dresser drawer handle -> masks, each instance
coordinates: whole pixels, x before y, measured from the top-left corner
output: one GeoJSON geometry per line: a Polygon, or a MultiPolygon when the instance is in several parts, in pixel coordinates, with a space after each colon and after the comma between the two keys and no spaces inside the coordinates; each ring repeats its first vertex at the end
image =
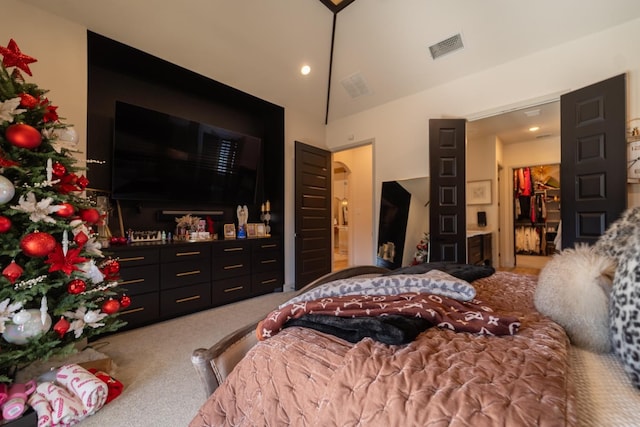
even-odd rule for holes
{"type": "Polygon", "coordinates": [[[243,288],[243,286],[239,286],[237,287],[229,288],[224,290],[225,293],[232,292],[240,290],[244,289],[243,288]]]}
{"type": "Polygon", "coordinates": [[[176,277],[180,277],[192,275],[199,274],[202,272],[199,270],[195,270],[193,271],[184,272],[180,273],[176,273],[176,277]]]}
{"type": "Polygon", "coordinates": [[[270,259],[268,260],[263,260],[262,259],[261,264],[265,264],[274,263],[278,261],[274,259],[270,259]]]}
{"type": "Polygon", "coordinates": [[[235,247],[231,248],[226,248],[225,247],[224,252],[231,252],[242,251],[245,249],[242,247],[235,247]]]}
{"type": "Polygon", "coordinates": [[[234,269],[241,268],[245,265],[241,264],[236,264],[234,265],[225,266],[224,269],[225,270],[229,270],[234,269]]]}
{"type": "Polygon", "coordinates": [[[269,248],[274,248],[278,246],[275,244],[265,244],[260,247],[264,249],[269,248]]]}
{"type": "Polygon", "coordinates": [[[190,252],[180,252],[175,254],[177,257],[186,256],[200,255],[202,253],[199,251],[194,251],[190,252]]]}
{"type": "Polygon", "coordinates": [[[270,280],[265,280],[260,283],[262,284],[267,284],[272,283],[278,281],[275,279],[268,279],[270,280]]]}
{"type": "Polygon", "coordinates": [[[177,303],[181,303],[196,300],[200,299],[201,297],[200,295],[196,295],[196,296],[189,297],[180,299],[177,299],[175,302],[177,303]]]}
{"type": "Polygon", "coordinates": [[[137,308],[120,312],[120,315],[122,315],[134,313],[144,311],[144,307],[139,307],[141,308],[137,308]]]}
{"type": "Polygon", "coordinates": [[[145,281],[145,279],[141,279],[143,278],[139,279],[134,279],[126,281],[121,281],[119,285],[128,285],[132,284],[141,283],[145,281]]]}
{"type": "Polygon", "coordinates": [[[140,261],[145,259],[145,257],[143,256],[139,256],[137,257],[123,258],[119,258],[119,262],[123,262],[140,261]]]}

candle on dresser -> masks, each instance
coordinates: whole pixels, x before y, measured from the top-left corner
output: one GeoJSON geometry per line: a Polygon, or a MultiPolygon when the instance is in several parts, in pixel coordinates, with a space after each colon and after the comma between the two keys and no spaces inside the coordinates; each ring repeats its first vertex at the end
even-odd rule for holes
{"type": "Polygon", "coordinates": [[[264,213],[265,211],[265,205],[263,202],[261,205],[261,213],[264,213]]]}
{"type": "Polygon", "coordinates": [[[265,210],[268,212],[270,212],[271,208],[270,210],[270,203],[268,199],[265,204],[265,210]]]}

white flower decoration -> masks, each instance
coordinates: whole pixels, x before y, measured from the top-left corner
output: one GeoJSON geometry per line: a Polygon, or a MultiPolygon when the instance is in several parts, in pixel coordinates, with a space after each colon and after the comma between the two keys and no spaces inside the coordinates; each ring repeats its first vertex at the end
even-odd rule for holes
{"type": "Polygon", "coordinates": [[[84,272],[84,277],[90,280],[95,284],[100,283],[104,280],[104,275],[96,265],[94,258],[78,266],[84,272]]]}
{"type": "Polygon", "coordinates": [[[18,203],[20,205],[10,206],[14,209],[30,214],[29,218],[34,222],[38,222],[41,221],[54,224],[57,223],[55,219],[50,217],[49,215],[58,211],[63,206],[57,205],[51,205],[53,199],[48,197],[37,202],[34,192],[30,192],[25,196],[20,196],[18,203]]]}
{"type": "Polygon", "coordinates": [[[63,313],[63,316],[74,319],[70,324],[69,330],[74,332],[76,339],[81,337],[85,327],[88,326],[92,328],[97,328],[105,324],[98,322],[108,316],[106,313],[100,313],[100,310],[91,310],[87,311],[86,307],[80,307],[74,312],[70,312],[70,311],[63,313]]]}
{"type": "Polygon", "coordinates": [[[11,304],[9,298],[8,298],[1,302],[0,303],[0,333],[3,333],[5,330],[5,322],[11,320],[15,312],[22,309],[23,304],[22,302],[18,302],[11,304]]]}
{"type": "Polygon", "coordinates": [[[14,119],[14,116],[22,113],[26,111],[25,109],[17,109],[21,101],[22,100],[18,97],[7,100],[8,101],[0,102],[0,122],[6,121],[11,123],[14,119]]]}

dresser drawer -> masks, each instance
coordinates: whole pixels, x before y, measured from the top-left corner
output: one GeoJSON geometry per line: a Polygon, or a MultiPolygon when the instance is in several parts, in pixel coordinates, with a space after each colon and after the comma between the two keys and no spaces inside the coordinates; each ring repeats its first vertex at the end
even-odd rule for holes
{"type": "Polygon", "coordinates": [[[281,269],[282,264],[281,253],[280,251],[272,250],[265,251],[254,251],[252,258],[252,272],[255,273],[271,271],[277,270],[281,269]]]}
{"type": "Polygon", "coordinates": [[[238,255],[243,254],[249,255],[251,251],[250,242],[246,240],[233,240],[229,241],[224,241],[216,242],[213,246],[213,255],[214,259],[229,256],[234,256],[238,255]]]}
{"type": "Polygon", "coordinates": [[[253,241],[253,252],[270,251],[281,251],[281,240],[278,238],[262,238],[253,241]]]}
{"type": "Polygon", "coordinates": [[[136,295],[159,290],[159,266],[155,264],[153,265],[146,265],[134,267],[121,268],[120,273],[120,279],[119,286],[124,287],[129,295],[136,295]]]}
{"type": "Polygon", "coordinates": [[[196,259],[187,261],[166,263],[161,264],[160,269],[160,289],[166,289],[180,287],[200,283],[210,283],[211,279],[211,268],[209,259],[196,259]]]}
{"type": "Polygon", "coordinates": [[[251,294],[255,296],[255,295],[259,295],[273,292],[274,290],[283,286],[283,275],[280,269],[276,271],[265,272],[254,274],[252,276],[252,283],[251,294]]]}
{"type": "Polygon", "coordinates": [[[214,281],[212,295],[212,304],[215,306],[249,297],[251,294],[251,275],[245,275],[228,279],[214,281]]]}
{"type": "Polygon", "coordinates": [[[148,249],[140,248],[142,249],[122,250],[115,251],[114,254],[118,259],[121,269],[125,268],[158,263],[160,258],[160,252],[158,248],[148,249]]]}
{"type": "Polygon", "coordinates": [[[119,319],[128,322],[124,329],[129,329],[148,324],[158,321],[160,313],[159,297],[157,292],[148,294],[132,296],[131,299],[131,305],[119,312],[119,319]]]}
{"type": "Polygon", "coordinates": [[[160,313],[163,319],[197,311],[211,307],[211,287],[210,283],[202,283],[196,285],[186,286],[175,289],[160,291],[160,313]]]}
{"type": "Polygon", "coordinates": [[[249,275],[251,272],[251,267],[250,262],[251,258],[249,252],[239,252],[233,255],[229,255],[222,257],[213,257],[212,261],[213,267],[213,271],[212,276],[213,280],[223,279],[245,275],[249,275]]]}
{"type": "Polygon", "coordinates": [[[194,244],[192,245],[181,245],[174,247],[170,247],[162,248],[160,252],[160,261],[163,263],[177,262],[187,260],[199,259],[208,260],[211,252],[211,246],[204,244],[194,244]]]}

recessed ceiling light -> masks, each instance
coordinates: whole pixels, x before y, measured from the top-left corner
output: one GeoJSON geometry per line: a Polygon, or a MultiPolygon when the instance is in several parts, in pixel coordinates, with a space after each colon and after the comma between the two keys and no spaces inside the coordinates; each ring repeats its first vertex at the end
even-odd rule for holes
{"type": "Polygon", "coordinates": [[[537,126],[533,126],[529,128],[529,131],[534,132],[539,130],[539,127],[537,126]]]}
{"type": "Polygon", "coordinates": [[[303,65],[301,69],[301,74],[304,75],[308,75],[310,73],[311,69],[309,65],[303,65]]]}

